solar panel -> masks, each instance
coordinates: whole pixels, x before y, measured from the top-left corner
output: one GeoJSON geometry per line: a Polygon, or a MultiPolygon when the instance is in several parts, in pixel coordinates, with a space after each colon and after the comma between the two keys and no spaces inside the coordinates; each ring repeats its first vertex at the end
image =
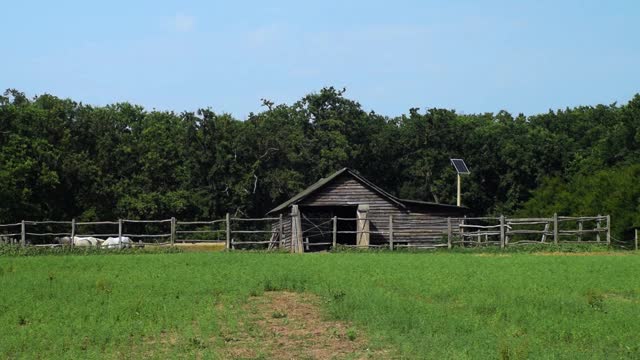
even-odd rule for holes
{"type": "Polygon", "coordinates": [[[470,174],[470,172],[468,168],[462,159],[451,159],[451,162],[454,167],[459,175],[466,175],[470,174]]]}

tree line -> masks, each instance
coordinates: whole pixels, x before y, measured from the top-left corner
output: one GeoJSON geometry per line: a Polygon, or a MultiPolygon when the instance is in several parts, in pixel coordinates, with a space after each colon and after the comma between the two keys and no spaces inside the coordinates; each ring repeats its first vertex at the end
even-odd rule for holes
{"type": "Polygon", "coordinates": [[[464,158],[472,173],[463,179],[463,203],[476,214],[563,215],[611,214],[617,235],[640,222],[640,94],[625,104],[583,106],[528,116],[507,113],[459,114],[450,109],[411,109],[395,118],[365,111],[359,103],[347,97],[344,91],[331,87],[309,94],[292,104],[277,104],[263,99],[264,109],[241,120],[205,107],[195,112],[150,111],[128,102],[96,107],[46,94],[32,98],[10,88],[0,98],[0,223],[31,219],[83,219],[150,218],[217,219],[229,212],[238,216],[259,216],[312,183],[343,167],[352,167],[397,197],[455,204],[455,172],[448,159],[464,158]]]}

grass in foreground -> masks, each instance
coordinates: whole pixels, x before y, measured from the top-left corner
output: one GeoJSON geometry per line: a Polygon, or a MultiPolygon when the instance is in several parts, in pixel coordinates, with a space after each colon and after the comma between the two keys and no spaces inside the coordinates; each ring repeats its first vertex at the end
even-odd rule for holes
{"type": "MultiPolygon", "coordinates": [[[[502,254],[490,255],[439,253],[347,253],[302,255],[255,253],[180,253],[147,255],[0,257],[0,358],[85,358],[186,357],[221,358],[233,353],[236,334],[254,334],[257,339],[262,335],[246,306],[266,291],[283,290],[314,293],[322,300],[325,317],[347,321],[353,325],[353,334],[365,333],[371,349],[394,349],[389,354],[405,358],[603,358],[640,358],[640,308],[640,257],[636,254],[625,256],[542,256],[534,254],[502,254]]],[[[269,353],[256,352],[255,356],[269,357],[269,353]]]]}

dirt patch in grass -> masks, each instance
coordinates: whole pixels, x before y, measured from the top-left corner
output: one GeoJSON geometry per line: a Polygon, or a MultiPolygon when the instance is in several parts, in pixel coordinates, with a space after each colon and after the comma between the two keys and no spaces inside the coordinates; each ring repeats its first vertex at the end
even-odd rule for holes
{"type": "Polygon", "coordinates": [[[317,296],[310,294],[277,291],[279,292],[265,292],[263,296],[251,298],[245,309],[249,314],[247,322],[243,325],[244,331],[234,334],[234,340],[226,343],[225,354],[227,358],[310,359],[383,359],[390,358],[388,350],[369,350],[367,336],[344,322],[326,320],[322,317],[319,306],[320,300],[317,296]]]}

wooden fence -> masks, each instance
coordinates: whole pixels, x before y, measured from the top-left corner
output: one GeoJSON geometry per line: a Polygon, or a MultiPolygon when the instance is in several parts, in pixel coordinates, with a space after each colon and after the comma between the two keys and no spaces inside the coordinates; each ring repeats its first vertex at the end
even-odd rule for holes
{"type": "Polygon", "coordinates": [[[335,217],[327,219],[302,218],[301,223],[302,230],[298,240],[307,252],[315,247],[330,249],[339,245],[345,247],[367,248],[386,247],[392,250],[400,248],[451,248],[455,246],[498,246],[502,248],[530,244],[590,243],[611,245],[610,216],[568,217],[555,215],[550,218],[514,218],[502,216],[498,217],[446,218],[422,220],[418,223],[404,220],[397,222],[393,216],[389,216],[388,226],[371,230],[368,225],[369,219],[335,217]],[[338,244],[337,239],[342,234],[357,234],[355,244],[338,244]],[[356,225],[353,229],[339,231],[339,221],[350,221],[356,225]],[[366,241],[360,241],[362,236],[367,237],[366,241]],[[368,241],[375,238],[379,241],[368,241]]]}
{"type": "Polygon", "coordinates": [[[287,248],[295,251],[329,250],[339,246],[372,248],[379,247],[392,249],[417,247],[422,248],[451,248],[455,246],[498,246],[502,248],[528,244],[557,244],[569,242],[611,244],[610,216],[572,217],[554,216],[550,218],[518,218],[504,217],[444,218],[429,220],[434,223],[425,224],[397,223],[391,215],[385,227],[369,228],[370,220],[365,218],[348,218],[304,219],[309,223],[297,223],[289,218],[286,222],[282,216],[259,218],[234,218],[227,214],[224,219],[208,221],[178,221],[175,217],[162,220],[139,220],[121,219],[114,221],[78,222],[74,219],[70,221],[23,221],[12,224],[0,224],[0,240],[15,244],[41,246],[56,246],[55,237],[69,236],[114,237],[129,237],[139,245],[171,246],[177,243],[224,243],[227,249],[264,248],[268,249],[287,248]],[[355,244],[339,244],[338,240],[341,234],[355,235],[355,244]]]}
{"type": "Polygon", "coordinates": [[[145,245],[170,246],[179,243],[224,243],[226,248],[246,247],[248,245],[267,245],[271,248],[278,244],[282,231],[282,226],[279,227],[280,234],[272,230],[270,223],[276,221],[282,223],[282,217],[276,218],[232,218],[228,213],[225,219],[206,221],[178,221],[175,217],[161,220],[140,220],[122,219],[112,221],[79,222],[74,219],[70,221],[34,221],[24,220],[18,223],[10,224],[0,224],[0,241],[13,244],[40,246],[57,246],[61,244],[55,238],[64,237],[93,237],[105,239],[109,237],[128,237],[140,246],[145,245]],[[263,236],[270,233],[269,240],[256,239],[255,236],[263,236]],[[244,240],[238,237],[247,237],[244,240]]]}
{"type": "Polygon", "coordinates": [[[602,243],[611,244],[611,226],[610,216],[574,217],[562,217],[555,214],[550,218],[508,218],[504,216],[494,217],[448,219],[447,244],[449,248],[456,244],[479,245],[497,245],[501,247],[529,244],[557,244],[569,242],[590,243],[602,243]]]}

